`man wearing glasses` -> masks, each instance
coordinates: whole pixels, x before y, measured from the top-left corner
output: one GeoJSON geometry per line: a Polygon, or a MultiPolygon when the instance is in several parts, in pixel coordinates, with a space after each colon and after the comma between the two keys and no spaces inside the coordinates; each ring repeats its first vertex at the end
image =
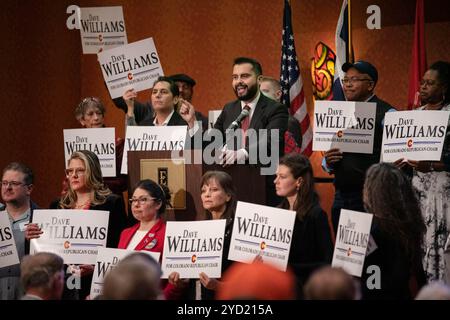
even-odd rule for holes
{"type": "Polygon", "coordinates": [[[369,102],[376,102],[376,114],[374,138],[373,150],[373,154],[365,154],[342,152],[336,148],[331,149],[325,152],[322,166],[327,173],[334,174],[335,195],[332,210],[332,220],[335,233],[336,232],[339,220],[340,212],[341,208],[364,212],[362,196],[365,174],[367,170],[371,165],[380,161],[383,128],[382,123],[386,112],[395,110],[391,105],[380,99],[375,95],[374,90],[378,80],[378,73],[375,67],[371,64],[361,60],[354,63],[347,63],[343,64],[342,69],[346,74],[342,81],[342,85],[345,97],[347,101],[369,102]]]}
{"type": "MultiPolygon", "coordinates": [[[[2,214],[7,213],[10,220],[17,249],[20,261],[29,250],[29,246],[25,239],[25,226],[31,221],[33,210],[38,207],[31,201],[30,196],[33,189],[33,173],[31,169],[24,164],[13,162],[8,165],[4,168],[1,183],[1,197],[5,204],[5,208],[0,213],[2,214]]],[[[20,265],[8,266],[0,269],[0,299],[5,300],[19,299],[23,294],[20,282],[20,265]]]]}

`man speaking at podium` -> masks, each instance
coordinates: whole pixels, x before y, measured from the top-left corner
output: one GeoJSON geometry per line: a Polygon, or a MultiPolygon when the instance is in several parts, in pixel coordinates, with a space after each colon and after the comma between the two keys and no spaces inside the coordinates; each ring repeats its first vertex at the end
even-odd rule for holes
{"type": "MultiPolygon", "coordinates": [[[[258,80],[262,75],[262,68],[259,62],[251,58],[240,57],[233,60],[232,87],[238,99],[225,105],[213,128],[221,132],[225,144],[222,150],[221,159],[225,166],[237,163],[247,163],[259,165],[267,165],[267,159],[260,159],[259,148],[267,148],[266,154],[276,163],[271,165],[275,166],[279,159],[274,159],[272,155],[275,154],[281,157],[284,149],[284,134],[287,129],[288,117],[288,109],[281,104],[260,93],[258,80]],[[243,141],[226,141],[226,131],[230,128],[234,129],[238,128],[242,129],[243,141]],[[272,139],[277,141],[276,150],[272,150],[272,139]],[[267,135],[260,135],[259,129],[267,129],[267,135]],[[256,134],[257,147],[250,144],[255,140],[252,134],[256,134]],[[271,132],[272,128],[279,131],[271,132]],[[248,110],[248,115],[244,116],[247,112],[242,110],[248,110]],[[276,132],[276,137],[272,136],[276,132]]],[[[180,109],[180,113],[184,120],[189,123],[195,119],[192,105],[183,104],[180,109]]],[[[269,188],[274,188],[272,175],[269,175],[266,180],[269,195],[269,188]]],[[[276,200],[269,196],[266,205],[277,205],[276,200]]]]}

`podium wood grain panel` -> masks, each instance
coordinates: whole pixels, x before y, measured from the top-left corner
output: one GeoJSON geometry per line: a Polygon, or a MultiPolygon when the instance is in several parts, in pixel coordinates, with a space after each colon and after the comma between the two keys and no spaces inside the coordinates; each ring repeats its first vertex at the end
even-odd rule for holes
{"type": "MultiPolygon", "coordinates": [[[[180,156],[185,157],[186,205],[186,209],[179,209],[167,210],[165,219],[169,221],[179,221],[202,220],[205,218],[201,200],[201,187],[200,185],[202,174],[209,170],[225,171],[231,175],[236,189],[238,200],[248,202],[265,205],[266,193],[266,177],[260,175],[260,169],[253,166],[245,165],[235,165],[224,168],[219,165],[193,164],[193,159],[201,159],[199,151],[189,152],[180,152],[180,156]]],[[[130,197],[132,196],[133,188],[140,179],[141,174],[140,169],[140,163],[141,159],[170,159],[172,155],[172,151],[128,151],[128,158],[129,192],[130,197]]]]}

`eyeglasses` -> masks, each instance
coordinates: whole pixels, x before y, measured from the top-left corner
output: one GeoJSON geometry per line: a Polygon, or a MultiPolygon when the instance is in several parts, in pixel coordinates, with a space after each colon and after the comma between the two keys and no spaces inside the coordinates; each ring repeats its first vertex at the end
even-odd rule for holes
{"type": "Polygon", "coordinates": [[[65,170],[66,176],[72,176],[74,175],[79,176],[83,176],[85,174],[86,170],[81,168],[73,169],[74,168],[70,168],[65,170]]]}
{"type": "Polygon", "coordinates": [[[8,188],[10,185],[13,188],[17,188],[22,185],[28,185],[26,184],[21,182],[15,181],[10,181],[2,180],[1,182],[1,186],[4,188],[8,188]]]}
{"type": "Polygon", "coordinates": [[[136,199],[135,198],[129,199],[130,206],[131,205],[135,204],[133,203],[138,203],[139,205],[143,205],[148,201],[153,200],[157,200],[156,198],[148,197],[150,198],[144,197],[136,199]]]}
{"type": "Polygon", "coordinates": [[[342,84],[346,85],[355,83],[356,82],[369,81],[373,81],[373,80],[365,78],[357,78],[354,77],[350,78],[346,78],[342,79],[342,84]]]}

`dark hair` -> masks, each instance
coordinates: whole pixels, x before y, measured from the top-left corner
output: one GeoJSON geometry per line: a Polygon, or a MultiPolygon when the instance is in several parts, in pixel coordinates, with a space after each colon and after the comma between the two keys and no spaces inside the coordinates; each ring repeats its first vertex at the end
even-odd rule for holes
{"type": "Polygon", "coordinates": [[[405,251],[411,263],[419,263],[421,259],[423,236],[426,231],[426,227],[422,216],[417,193],[407,176],[392,164],[384,163],[379,163],[371,166],[367,171],[364,186],[363,198],[366,211],[373,214],[375,219],[379,225],[381,231],[398,240],[405,251]]]}
{"type": "Polygon", "coordinates": [[[361,295],[360,290],[359,282],[357,281],[343,269],[338,267],[324,266],[317,270],[310,276],[303,289],[305,298],[307,300],[355,300],[361,295]]]}
{"type": "Polygon", "coordinates": [[[53,253],[45,252],[39,252],[33,255],[28,255],[24,257],[21,263],[21,278],[22,284],[25,289],[34,288],[44,288],[49,289],[52,284],[52,277],[58,272],[63,271],[63,259],[59,256],[53,253]]]}
{"type": "Polygon", "coordinates": [[[3,170],[3,175],[4,175],[6,171],[16,171],[20,172],[24,174],[24,182],[26,185],[30,185],[34,183],[34,176],[33,171],[29,167],[22,163],[18,162],[12,162],[6,166],[3,170]]]}
{"type": "Polygon", "coordinates": [[[262,68],[260,63],[256,60],[251,58],[245,57],[237,57],[239,58],[235,58],[234,61],[233,66],[242,64],[247,63],[251,64],[254,71],[257,77],[261,75],[262,75],[262,68]]]}
{"type": "MultiPolygon", "coordinates": [[[[237,202],[237,198],[234,184],[233,183],[232,178],[228,173],[221,171],[207,171],[202,177],[200,185],[202,187],[209,184],[211,180],[215,180],[219,184],[226,194],[230,196],[230,201],[227,202],[225,210],[221,218],[228,220],[226,223],[227,225],[232,222],[236,208],[237,202]]],[[[213,218],[211,212],[205,209],[205,214],[207,219],[211,220],[213,218]]]]}
{"type": "Polygon", "coordinates": [[[95,97],[86,97],[81,101],[75,109],[75,112],[74,112],[76,120],[81,120],[84,116],[86,112],[89,108],[95,108],[99,110],[102,114],[103,116],[106,112],[106,110],[103,104],[99,98],[95,97]]]}
{"type": "Polygon", "coordinates": [[[444,93],[444,103],[446,103],[450,102],[450,63],[445,61],[437,61],[430,66],[429,69],[437,71],[438,75],[439,82],[444,86],[446,87],[446,89],[444,93]]]}
{"type": "Polygon", "coordinates": [[[159,218],[165,211],[167,206],[172,207],[170,202],[171,194],[169,188],[165,185],[159,185],[154,181],[149,179],[145,179],[138,182],[133,189],[133,194],[136,189],[142,189],[149,193],[150,196],[156,199],[155,201],[162,204],[157,214],[159,218]]]}
{"type": "MultiPolygon", "coordinates": [[[[296,211],[298,220],[302,220],[305,216],[318,201],[318,196],[314,188],[314,181],[312,167],[308,158],[303,155],[295,153],[291,153],[284,156],[279,160],[279,165],[287,166],[295,179],[302,178],[301,186],[297,192],[297,194],[293,209],[296,211]]],[[[284,199],[280,206],[287,209],[289,208],[289,203],[287,199],[284,199]]]]}
{"type": "MultiPolygon", "coordinates": [[[[96,154],[88,150],[81,150],[73,153],[68,161],[69,164],[72,159],[79,159],[84,163],[86,171],[85,175],[85,179],[86,187],[94,191],[94,198],[90,200],[92,201],[91,204],[95,205],[99,205],[105,203],[108,196],[112,193],[110,189],[104,185],[101,169],[101,166],[98,158],[96,154]]],[[[77,200],[76,192],[71,189],[70,184],[68,184],[68,191],[61,199],[59,204],[61,208],[74,208],[77,200]]]]}
{"type": "Polygon", "coordinates": [[[174,97],[179,96],[179,89],[175,82],[170,78],[169,77],[161,76],[160,77],[159,76],[155,82],[154,81],[153,88],[157,83],[161,82],[165,82],[169,83],[169,88],[171,92],[174,97]]]}

